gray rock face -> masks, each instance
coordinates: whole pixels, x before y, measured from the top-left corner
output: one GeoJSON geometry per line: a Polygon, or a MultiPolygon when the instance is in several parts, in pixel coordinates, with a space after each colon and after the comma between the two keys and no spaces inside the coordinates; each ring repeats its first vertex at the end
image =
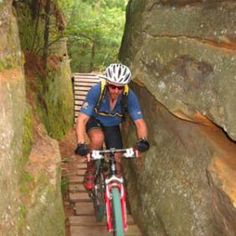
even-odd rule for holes
{"type": "Polygon", "coordinates": [[[187,116],[192,118],[197,111],[210,119],[225,130],[232,139],[236,140],[236,126],[234,120],[236,109],[235,103],[236,101],[236,55],[235,50],[236,26],[235,22],[236,16],[236,3],[228,2],[213,3],[209,2],[205,3],[177,4],[164,5],[160,3],[153,3],[153,1],[130,1],[129,14],[133,14],[127,22],[126,32],[121,50],[122,58],[132,65],[134,77],[137,81],[140,79],[154,96],[173,113],[183,112],[187,116]],[[139,6],[139,12],[134,11],[139,6]]]}
{"type": "Polygon", "coordinates": [[[11,6],[12,1],[0,2],[0,32],[1,36],[0,41],[0,187],[1,191],[0,198],[0,234],[5,235],[17,235],[19,211],[21,203],[19,199],[19,190],[18,183],[19,173],[17,169],[17,162],[22,157],[21,144],[22,146],[23,121],[25,102],[25,95],[24,78],[21,60],[22,60],[18,35],[16,20],[12,15],[11,6]]]}
{"type": "MultiPolygon", "coordinates": [[[[141,99],[141,103],[148,126],[149,132],[149,140],[151,144],[151,149],[140,159],[136,161],[124,161],[125,173],[128,185],[128,195],[130,200],[132,213],[136,220],[142,228],[145,235],[149,236],[156,235],[191,235],[195,236],[222,235],[234,235],[236,231],[234,221],[236,216],[235,207],[235,166],[236,162],[235,157],[236,149],[235,144],[228,140],[223,132],[210,123],[183,121],[172,114],[156,100],[146,89],[135,86],[135,91],[141,99]]],[[[125,132],[126,142],[131,146],[136,140],[136,136],[131,124],[126,124],[125,132]]]]}
{"type": "MultiPolygon", "coordinates": [[[[211,151],[204,142],[197,125],[180,120],[172,115],[145,90],[146,89],[134,89],[140,98],[145,97],[145,102],[142,103],[145,116],[148,121],[148,128],[150,131],[149,140],[152,145],[150,151],[143,156],[141,161],[126,163],[127,173],[129,196],[131,198],[132,210],[133,215],[137,216],[137,220],[143,227],[144,235],[211,235],[212,231],[212,221],[210,211],[210,189],[206,175],[206,171],[199,176],[199,172],[205,168],[209,164],[211,157],[211,151]],[[148,103],[148,107],[143,105],[148,103]],[[138,196],[136,192],[139,192],[138,196]]],[[[135,143],[135,138],[129,142],[135,143]]]]}
{"type": "MultiPolygon", "coordinates": [[[[235,194],[236,152],[235,143],[231,141],[236,139],[236,125],[235,121],[236,109],[236,54],[235,50],[236,22],[236,3],[229,1],[172,1],[130,0],[128,8],[125,32],[120,53],[121,60],[131,67],[134,81],[149,91],[136,86],[135,89],[139,95],[149,128],[149,137],[152,147],[148,153],[144,155],[143,160],[135,164],[126,163],[126,173],[128,181],[129,196],[132,198],[131,207],[137,219],[143,227],[145,235],[235,235],[236,199],[235,194]],[[217,128],[214,124],[223,129],[227,133],[227,137],[222,130],[217,128]]],[[[130,145],[135,142],[135,132],[128,131],[130,145]]]]}

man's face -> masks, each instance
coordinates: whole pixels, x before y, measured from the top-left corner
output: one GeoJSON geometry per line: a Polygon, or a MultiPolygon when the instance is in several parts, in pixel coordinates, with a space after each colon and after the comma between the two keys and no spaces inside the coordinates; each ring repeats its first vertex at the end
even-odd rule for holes
{"type": "Polygon", "coordinates": [[[108,84],[108,89],[110,96],[112,100],[117,99],[119,95],[123,93],[124,87],[125,86],[119,86],[111,84],[108,84]]]}

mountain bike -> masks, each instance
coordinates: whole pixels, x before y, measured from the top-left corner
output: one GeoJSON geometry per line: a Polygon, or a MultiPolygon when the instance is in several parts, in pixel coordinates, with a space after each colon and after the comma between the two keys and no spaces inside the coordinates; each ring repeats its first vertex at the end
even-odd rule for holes
{"type": "Polygon", "coordinates": [[[90,196],[93,202],[95,211],[96,221],[102,221],[106,211],[107,223],[107,228],[109,232],[113,232],[113,235],[118,236],[123,236],[125,231],[127,230],[127,225],[126,202],[126,194],[124,186],[124,181],[123,177],[118,177],[116,174],[116,168],[115,153],[122,153],[122,157],[129,158],[135,158],[135,153],[133,148],[123,149],[118,149],[112,148],[105,150],[95,150],[91,152],[91,157],[95,162],[95,166],[96,170],[95,175],[95,188],[90,191],[90,196]]]}

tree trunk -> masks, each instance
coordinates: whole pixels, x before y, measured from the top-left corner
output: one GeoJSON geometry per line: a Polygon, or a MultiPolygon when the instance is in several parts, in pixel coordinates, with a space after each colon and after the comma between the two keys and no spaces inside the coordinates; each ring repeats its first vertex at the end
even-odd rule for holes
{"type": "Polygon", "coordinates": [[[38,29],[40,16],[41,6],[41,2],[39,0],[35,0],[32,2],[32,6],[31,6],[33,14],[32,12],[32,15],[35,22],[35,27],[32,45],[31,46],[31,51],[34,52],[37,50],[37,46],[35,49],[36,41],[36,40],[40,40],[38,38],[38,29]]]}
{"type": "Polygon", "coordinates": [[[44,36],[44,40],[43,57],[44,67],[46,70],[47,64],[48,53],[49,45],[49,36],[50,20],[50,14],[51,0],[47,0],[45,8],[45,25],[44,36]]]}
{"type": "Polygon", "coordinates": [[[94,67],[94,63],[95,53],[95,42],[94,41],[92,42],[91,55],[90,68],[89,67],[90,72],[93,71],[94,67]]]}

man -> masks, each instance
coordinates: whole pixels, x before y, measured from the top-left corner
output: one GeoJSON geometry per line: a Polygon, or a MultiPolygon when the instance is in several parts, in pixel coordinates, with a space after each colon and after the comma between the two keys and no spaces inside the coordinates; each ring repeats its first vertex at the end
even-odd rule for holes
{"type": "MultiPolygon", "coordinates": [[[[106,68],[104,76],[100,76],[105,80],[105,85],[103,85],[104,81],[91,88],[88,93],[77,120],[76,131],[78,144],[75,152],[80,155],[85,156],[89,153],[89,150],[98,150],[102,148],[105,141],[106,148],[115,148],[119,149],[123,147],[120,126],[127,112],[135,124],[138,141],[135,148],[140,152],[148,151],[149,147],[149,144],[147,140],[147,129],[139,104],[138,100],[135,94],[128,86],[128,84],[131,80],[131,74],[130,70],[127,66],[120,64],[111,64],[106,68]],[[85,142],[85,133],[87,133],[90,140],[89,147],[85,142]]],[[[87,170],[85,177],[84,185],[86,189],[91,190],[94,186],[94,179],[93,172],[94,174],[93,162],[89,161],[87,164],[87,170]]],[[[122,171],[121,160],[120,155],[116,154],[116,159],[118,175],[120,175],[122,171]]]]}

